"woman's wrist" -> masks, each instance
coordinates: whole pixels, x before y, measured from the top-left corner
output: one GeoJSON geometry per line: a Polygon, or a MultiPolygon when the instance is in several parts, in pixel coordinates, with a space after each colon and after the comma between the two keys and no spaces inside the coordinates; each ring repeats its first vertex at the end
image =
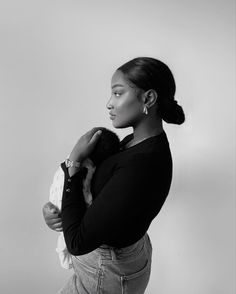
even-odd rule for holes
{"type": "Polygon", "coordinates": [[[74,156],[69,155],[65,161],[66,166],[68,169],[69,176],[71,177],[75,174],[81,169],[81,165],[83,160],[82,161],[82,157],[74,156]]]}
{"type": "Polygon", "coordinates": [[[81,166],[82,162],[83,161],[77,161],[69,159],[71,158],[66,158],[65,163],[66,167],[69,168],[71,167],[78,168],[81,166]]]}
{"type": "Polygon", "coordinates": [[[81,168],[69,167],[68,170],[69,176],[71,177],[77,173],[81,168]]]}
{"type": "Polygon", "coordinates": [[[82,162],[84,159],[82,155],[81,154],[77,154],[72,151],[68,157],[68,159],[74,162],[82,162]]]}

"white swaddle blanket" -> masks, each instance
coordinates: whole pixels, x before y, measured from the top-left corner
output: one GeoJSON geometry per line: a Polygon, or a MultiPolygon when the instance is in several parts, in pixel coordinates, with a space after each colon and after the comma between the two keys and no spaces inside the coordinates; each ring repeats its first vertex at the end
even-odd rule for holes
{"type": "MultiPolygon", "coordinates": [[[[61,211],[62,196],[63,192],[64,184],[64,173],[61,167],[59,167],[56,172],[54,176],[53,181],[50,187],[50,191],[49,200],[52,203],[61,211]]],[[[88,169],[87,175],[83,181],[83,191],[84,199],[88,208],[92,204],[92,195],[90,189],[91,180],[96,168],[92,161],[88,158],[83,161],[82,166],[88,169]]],[[[60,232],[58,237],[56,251],[58,253],[61,266],[66,269],[70,269],[72,266],[72,262],[71,255],[68,251],[65,242],[63,232],[60,232]]]]}

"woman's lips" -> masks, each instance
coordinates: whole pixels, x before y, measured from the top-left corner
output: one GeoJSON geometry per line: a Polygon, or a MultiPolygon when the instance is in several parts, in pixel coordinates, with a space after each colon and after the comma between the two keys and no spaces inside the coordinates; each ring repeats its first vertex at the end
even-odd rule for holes
{"type": "Polygon", "coordinates": [[[110,119],[114,119],[115,117],[116,116],[111,113],[109,113],[110,119]]]}

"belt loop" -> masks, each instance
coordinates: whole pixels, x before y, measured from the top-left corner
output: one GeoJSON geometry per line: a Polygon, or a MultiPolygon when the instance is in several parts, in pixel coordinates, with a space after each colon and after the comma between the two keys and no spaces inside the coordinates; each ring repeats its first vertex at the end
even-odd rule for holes
{"type": "Polygon", "coordinates": [[[114,260],[118,259],[116,257],[116,255],[115,250],[112,248],[109,249],[111,255],[111,259],[114,260]]]}

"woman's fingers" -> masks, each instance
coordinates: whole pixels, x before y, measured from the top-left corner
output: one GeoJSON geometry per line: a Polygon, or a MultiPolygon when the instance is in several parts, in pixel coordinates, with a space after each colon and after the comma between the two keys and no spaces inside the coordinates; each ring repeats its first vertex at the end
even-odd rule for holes
{"type": "Polygon", "coordinates": [[[59,229],[55,229],[55,231],[60,232],[64,231],[61,229],[63,228],[57,228],[59,229]]]}
{"type": "Polygon", "coordinates": [[[49,218],[53,217],[58,216],[59,212],[58,208],[54,205],[51,203],[50,202],[46,203],[43,207],[43,215],[45,219],[49,217],[49,218]]]}
{"type": "Polygon", "coordinates": [[[95,132],[92,137],[89,143],[89,144],[93,144],[91,145],[95,144],[98,140],[102,132],[103,131],[99,130],[95,132]]]}
{"type": "Polygon", "coordinates": [[[102,127],[95,127],[93,128],[89,131],[86,133],[89,135],[90,139],[94,136],[94,134],[100,130],[101,132],[102,127]]]}
{"type": "Polygon", "coordinates": [[[96,132],[103,128],[101,127],[94,127],[79,138],[79,139],[72,150],[72,151],[69,156],[71,160],[80,161],[81,161],[86,158],[90,155],[99,137],[99,133],[96,132]]]}
{"type": "Polygon", "coordinates": [[[59,223],[55,223],[52,225],[53,229],[57,229],[62,228],[62,222],[57,222],[59,223]]]}
{"type": "Polygon", "coordinates": [[[48,223],[53,224],[61,222],[61,218],[50,218],[52,219],[48,219],[47,222],[48,223]]]}
{"type": "Polygon", "coordinates": [[[60,215],[57,213],[48,213],[45,218],[50,219],[55,219],[60,218],[60,215]]]}
{"type": "Polygon", "coordinates": [[[60,222],[53,224],[51,227],[52,229],[58,231],[58,232],[62,231],[62,222],[60,222]]]}
{"type": "Polygon", "coordinates": [[[49,217],[45,217],[45,222],[48,224],[52,224],[61,222],[61,218],[57,216],[52,217],[54,216],[47,216],[49,217]]]}
{"type": "Polygon", "coordinates": [[[54,205],[50,202],[47,202],[43,207],[43,214],[45,221],[47,225],[50,229],[58,231],[62,231],[62,223],[60,215],[61,215],[59,209],[54,205]]]}
{"type": "Polygon", "coordinates": [[[46,221],[47,226],[51,229],[54,230],[58,229],[62,229],[62,224],[61,219],[55,219],[57,220],[52,220],[46,221]]]}
{"type": "Polygon", "coordinates": [[[47,218],[47,223],[48,223],[52,224],[61,222],[61,218],[57,217],[55,218],[47,218]]]}
{"type": "Polygon", "coordinates": [[[43,207],[43,210],[46,211],[58,211],[57,205],[56,207],[53,203],[50,202],[47,202],[43,207]]]}
{"type": "Polygon", "coordinates": [[[102,132],[102,127],[95,127],[88,132],[89,138],[89,144],[92,145],[96,143],[99,137],[102,132]]]}
{"type": "Polygon", "coordinates": [[[99,130],[103,128],[101,127],[96,127],[92,128],[89,132],[93,134],[97,132],[99,130]]]}

